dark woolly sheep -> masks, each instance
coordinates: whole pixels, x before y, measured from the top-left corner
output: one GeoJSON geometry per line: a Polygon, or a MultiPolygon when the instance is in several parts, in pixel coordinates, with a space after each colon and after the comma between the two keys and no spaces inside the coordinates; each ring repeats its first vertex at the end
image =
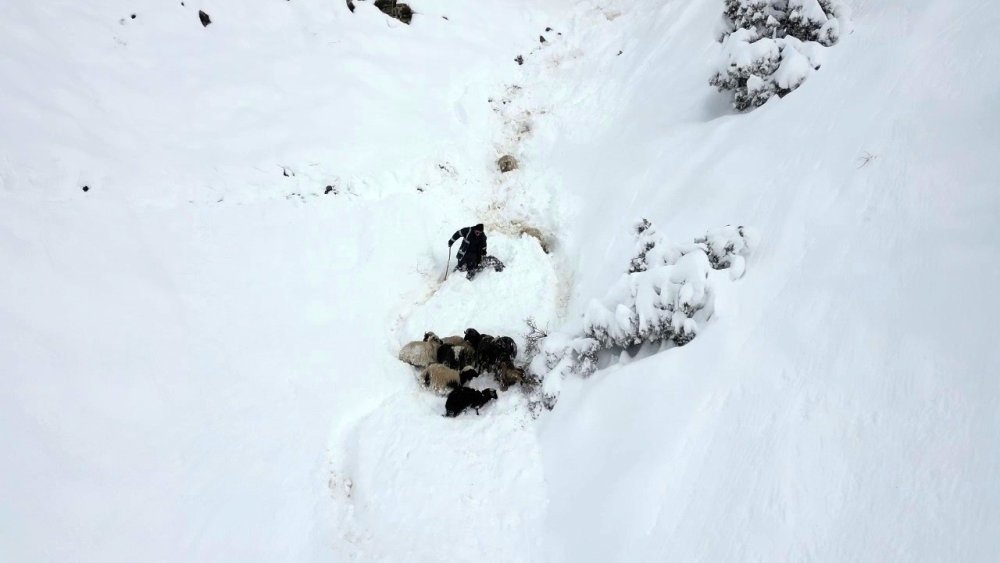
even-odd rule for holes
{"type": "Polygon", "coordinates": [[[510,360],[516,359],[517,353],[517,346],[515,342],[512,338],[506,336],[502,336],[495,339],[496,344],[503,352],[507,357],[510,360]]]}
{"type": "Polygon", "coordinates": [[[464,340],[470,343],[474,348],[478,348],[479,345],[484,336],[485,336],[491,339],[492,337],[489,335],[483,335],[476,330],[472,328],[467,328],[464,335],[464,340]]]}
{"type": "Polygon", "coordinates": [[[458,369],[457,362],[454,357],[454,353],[451,346],[443,344],[437,349],[436,359],[436,363],[444,365],[454,369],[458,369]]]}
{"type": "Polygon", "coordinates": [[[465,387],[459,387],[452,390],[449,394],[446,401],[446,416],[451,417],[456,417],[468,408],[474,409],[479,416],[479,409],[492,400],[497,399],[497,392],[493,389],[488,389],[481,391],[465,387]]]}
{"type": "Polygon", "coordinates": [[[466,343],[463,345],[452,345],[444,344],[438,348],[436,361],[453,369],[459,369],[475,364],[475,351],[471,346],[466,343]]]}
{"type": "Polygon", "coordinates": [[[458,363],[457,367],[453,365],[452,367],[456,369],[474,364],[476,360],[476,349],[464,338],[460,336],[447,336],[441,339],[441,342],[450,346],[454,346],[462,349],[455,350],[455,355],[458,359],[458,363]]]}
{"type": "Polygon", "coordinates": [[[464,385],[473,378],[478,377],[479,373],[473,367],[466,367],[459,371],[438,363],[433,363],[426,368],[421,374],[421,380],[425,386],[429,387],[442,394],[446,393],[450,389],[458,388],[464,385]]]}
{"type": "Polygon", "coordinates": [[[446,345],[442,344],[438,349],[436,359],[437,363],[447,366],[452,369],[459,369],[465,366],[460,366],[458,358],[453,346],[446,345]]]}
{"type": "Polygon", "coordinates": [[[482,334],[470,327],[465,334],[466,340],[474,347],[476,354],[476,364],[479,369],[496,373],[504,362],[512,362],[517,352],[516,343],[509,337],[502,337],[496,338],[490,335],[482,334]]]}
{"type": "Polygon", "coordinates": [[[423,341],[412,341],[403,346],[399,353],[398,358],[402,361],[419,368],[425,367],[437,361],[438,351],[441,345],[441,340],[432,332],[425,333],[423,341]]]}

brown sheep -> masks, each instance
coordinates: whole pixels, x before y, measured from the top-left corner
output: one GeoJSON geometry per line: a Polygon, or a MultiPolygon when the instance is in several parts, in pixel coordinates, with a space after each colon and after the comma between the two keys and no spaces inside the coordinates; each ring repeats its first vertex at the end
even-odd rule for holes
{"type": "Polygon", "coordinates": [[[426,386],[431,388],[440,394],[445,394],[453,389],[461,386],[480,374],[472,367],[465,367],[460,371],[452,369],[442,364],[433,363],[423,370],[420,377],[421,382],[426,386]]]}
{"type": "Polygon", "coordinates": [[[442,343],[453,346],[467,344],[469,343],[461,336],[453,335],[455,336],[451,336],[445,337],[441,339],[442,343]]]}
{"type": "Polygon", "coordinates": [[[524,370],[515,366],[509,362],[503,362],[495,374],[495,378],[499,385],[502,391],[507,391],[513,384],[523,384],[525,380],[525,374],[524,370]]]}

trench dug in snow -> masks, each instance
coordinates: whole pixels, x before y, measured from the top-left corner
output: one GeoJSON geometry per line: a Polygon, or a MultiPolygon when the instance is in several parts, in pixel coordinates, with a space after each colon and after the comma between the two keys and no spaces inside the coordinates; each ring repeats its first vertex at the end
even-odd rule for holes
{"type": "MultiPolygon", "coordinates": [[[[431,546],[450,545],[465,552],[481,549],[477,537],[498,535],[504,540],[491,545],[496,560],[519,560],[534,543],[523,541],[541,524],[544,512],[545,489],[538,443],[525,397],[518,386],[510,389],[476,415],[471,410],[456,419],[444,417],[444,398],[418,385],[415,369],[398,362],[397,376],[407,381],[403,391],[390,397],[356,422],[344,435],[334,459],[341,461],[334,474],[344,483],[334,484],[334,493],[347,508],[344,526],[353,544],[368,557],[389,557],[394,553],[412,553],[416,560],[431,560],[439,554],[419,552],[431,546]],[[413,518],[435,521],[433,526],[412,526],[413,518]],[[461,506],[461,510],[441,511],[440,506],[461,506]],[[505,508],[510,506],[529,507],[513,513],[505,508]],[[392,538],[396,545],[386,545],[386,538],[392,538]]],[[[528,316],[546,323],[557,318],[560,281],[552,261],[535,238],[526,234],[516,237],[488,231],[490,252],[506,264],[502,273],[486,269],[471,282],[460,272],[451,272],[445,281],[438,280],[446,265],[437,257],[426,257],[428,292],[401,310],[393,345],[420,339],[428,329],[442,335],[461,334],[468,326],[492,334],[509,334],[520,342],[528,316]]],[[[490,375],[482,375],[471,383],[474,388],[498,387],[490,375]]]]}
{"type": "MultiPolygon", "coordinates": [[[[538,438],[526,395],[519,386],[512,387],[476,414],[470,410],[454,420],[443,416],[445,399],[419,385],[417,370],[395,359],[395,354],[404,343],[421,339],[428,330],[442,336],[463,334],[469,326],[487,334],[512,336],[523,351],[527,319],[534,319],[541,326],[555,325],[564,310],[569,281],[552,250],[554,236],[523,219],[540,213],[538,199],[546,188],[522,177],[523,171],[505,174],[494,170],[491,186],[474,199],[463,193],[463,205],[479,210],[470,213],[486,224],[489,253],[504,262],[504,271],[483,270],[470,282],[462,272],[444,271],[455,267],[457,242],[449,259],[442,236],[440,246],[413,257],[408,265],[422,274],[423,287],[404,299],[388,330],[389,379],[398,382],[397,391],[342,427],[332,444],[330,488],[338,510],[338,527],[349,541],[351,556],[364,555],[364,559],[389,560],[404,552],[414,560],[437,560],[441,554],[431,550],[446,545],[463,553],[488,551],[495,560],[523,560],[541,547],[536,532],[542,527],[547,496],[538,438]],[[518,217],[505,216],[509,209],[519,209],[518,217]],[[441,506],[453,506],[455,510],[441,511],[441,506]]],[[[474,388],[499,388],[491,375],[483,375],[469,383],[474,388]]],[[[522,138],[508,139],[500,133],[502,150],[512,149],[522,138]]],[[[500,130],[510,126],[510,117],[498,114],[500,130]]]]}

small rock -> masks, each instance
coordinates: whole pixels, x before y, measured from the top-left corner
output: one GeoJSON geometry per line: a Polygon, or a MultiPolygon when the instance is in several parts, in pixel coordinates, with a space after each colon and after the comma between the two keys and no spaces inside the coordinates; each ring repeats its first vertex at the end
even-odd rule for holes
{"type": "Polygon", "coordinates": [[[544,31],[547,32],[553,31],[552,30],[552,28],[550,27],[546,27],[544,31]]]}
{"type": "Polygon", "coordinates": [[[522,55],[518,55],[515,59],[515,61],[519,66],[524,64],[524,59],[522,55]]]}
{"type": "Polygon", "coordinates": [[[286,168],[282,168],[282,173],[284,177],[290,177],[295,175],[290,170],[286,168]]]}
{"type": "Polygon", "coordinates": [[[84,192],[88,192],[90,190],[89,186],[85,185],[82,187],[82,191],[84,192]]]}
{"type": "Polygon", "coordinates": [[[199,18],[203,26],[206,27],[212,23],[209,15],[203,11],[199,10],[199,18]]]}
{"type": "Polygon", "coordinates": [[[519,167],[518,161],[511,155],[505,155],[498,159],[497,164],[499,168],[501,173],[504,173],[515,170],[519,167]]]}
{"type": "Polygon", "coordinates": [[[619,51],[616,56],[620,56],[623,52],[623,50],[619,50],[619,51]]]}
{"type": "Polygon", "coordinates": [[[355,6],[353,0],[346,0],[346,4],[348,8],[351,13],[354,13],[355,9],[355,6]]]}
{"type": "Polygon", "coordinates": [[[327,185],[325,189],[324,194],[328,194],[335,191],[332,185],[327,185]]]}
{"type": "Polygon", "coordinates": [[[539,38],[540,43],[546,43],[546,40],[544,36],[540,35],[539,38]]]}
{"type": "Polygon", "coordinates": [[[134,20],[135,18],[136,20],[137,15],[133,13],[134,14],[131,14],[130,18],[134,20]]]}

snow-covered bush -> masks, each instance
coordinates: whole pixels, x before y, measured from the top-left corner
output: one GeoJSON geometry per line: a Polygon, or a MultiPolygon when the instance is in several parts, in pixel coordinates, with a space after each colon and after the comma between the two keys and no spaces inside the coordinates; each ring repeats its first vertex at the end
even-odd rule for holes
{"type": "Polygon", "coordinates": [[[601,300],[592,300],[584,317],[584,332],[604,348],[633,346],[645,342],[661,342],[672,341],[679,345],[687,344],[697,333],[699,321],[704,322],[711,311],[711,292],[707,282],[711,262],[705,249],[697,244],[678,246],[663,239],[648,220],[643,219],[635,227],[637,245],[628,270],[601,300]]]}
{"type": "Polygon", "coordinates": [[[733,92],[733,106],[740,111],[760,106],[775,95],[783,96],[800,86],[810,74],[820,67],[823,48],[831,46],[838,41],[843,30],[850,26],[849,11],[840,0],[725,0],[723,29],[720,38],[722,49],[717,70],[709,82],[720,90],[733,92]]]}
{"type": "Polygon", "coordinates": [[[802,41],[814,41],[826,47],[834,45],[840,38],[842,21],[847,26],[849,18],[848,8],[839,0],[787,0],[787,17],[786,32],[788,36],[794,37],[802,41]]]}
{"type": "Polygon", "coordinates": [[[592,338],[575,336],[565,333],[556,333],[548,336],[539,343],[538,352],[530,361],[529,368],[532,373],[549,373],[557,370],[560,374],[572,374],[586,377],[596,371],[597,363],[597,353],[601,348],[599,342],[592,338]]]}
{"type": "Polygon", "coordinates": [[[730,269],[732,279],[739,279],[745,271],[745,258],[749,253],[753,244],[746,229],[741,226],[728,226],[708,233],[702,237],[695,239],[695,244],[705,251],[707,255],[712,268],[719,270],[724,269],[730,269]]]}
{"type": "Polygon", "coordinates": [[[598,355],[603,351],[627,348],[645,343],[671,343],[680,347],[691,341],[711,316],[713,309],[713,293],[710,281],[710,270],[729,269],[733,280],[739,278],[745,270],[745,259],[754,244],[743,226],[729,226],[710,232],[688,244],[676,244],[664,239],[649,220],[643,219],[634,226],[636,244],[627,270],[602,299],[592,299],[583,317],[561,332],[549,334],[541,330],[529,319],[529,331],[525,338],[529,373],[542,384],[533,392],[533,403],[554,404],[560,382],[567,375],[588,376],[598,369],[598,355]]]}
{"type": "Polygon", "coordinates": [[[597,370],[597,355],[601,348],[600,344],[592,338],[574,335],[578,330],[550,334],[539,340],[533,349],[534,355],[529,357],[529,363],[526,371],[531,384],[527,386],[529,402],[532,412],[537,414],[543,410],[550,410],[555,406],[562,380],[567,376],[587,377],[597,370]]]}
{"type": "Polygon", "coordinates": [[[726,35],[738,29],[752,30],[759,37],[772,37],[779,27],[783,13],[775,9],[771,0],[724,0],[724,18],[725,28],[719,40],[724,39],[726,35]]]}
{"type": "Polygon", "coordinates": [[[688,342],[697,334],[699,323],[703,323],[711,313],[712,298],[708,278],[710,269],[734,269],[733,278],[741,277],[745,269],[745,257],[750,251],[752,244],[743,226],[729,226],[710,232],[686,245],[675,244],[665,239],[648,220],[642,219],[634,227],[636,243],[628,270],[611,289],[603,300],[592,300],[584,317],[584,333],[605,347],[627,347],[642,343],[672,341],[680,346],[688,342]]]}

